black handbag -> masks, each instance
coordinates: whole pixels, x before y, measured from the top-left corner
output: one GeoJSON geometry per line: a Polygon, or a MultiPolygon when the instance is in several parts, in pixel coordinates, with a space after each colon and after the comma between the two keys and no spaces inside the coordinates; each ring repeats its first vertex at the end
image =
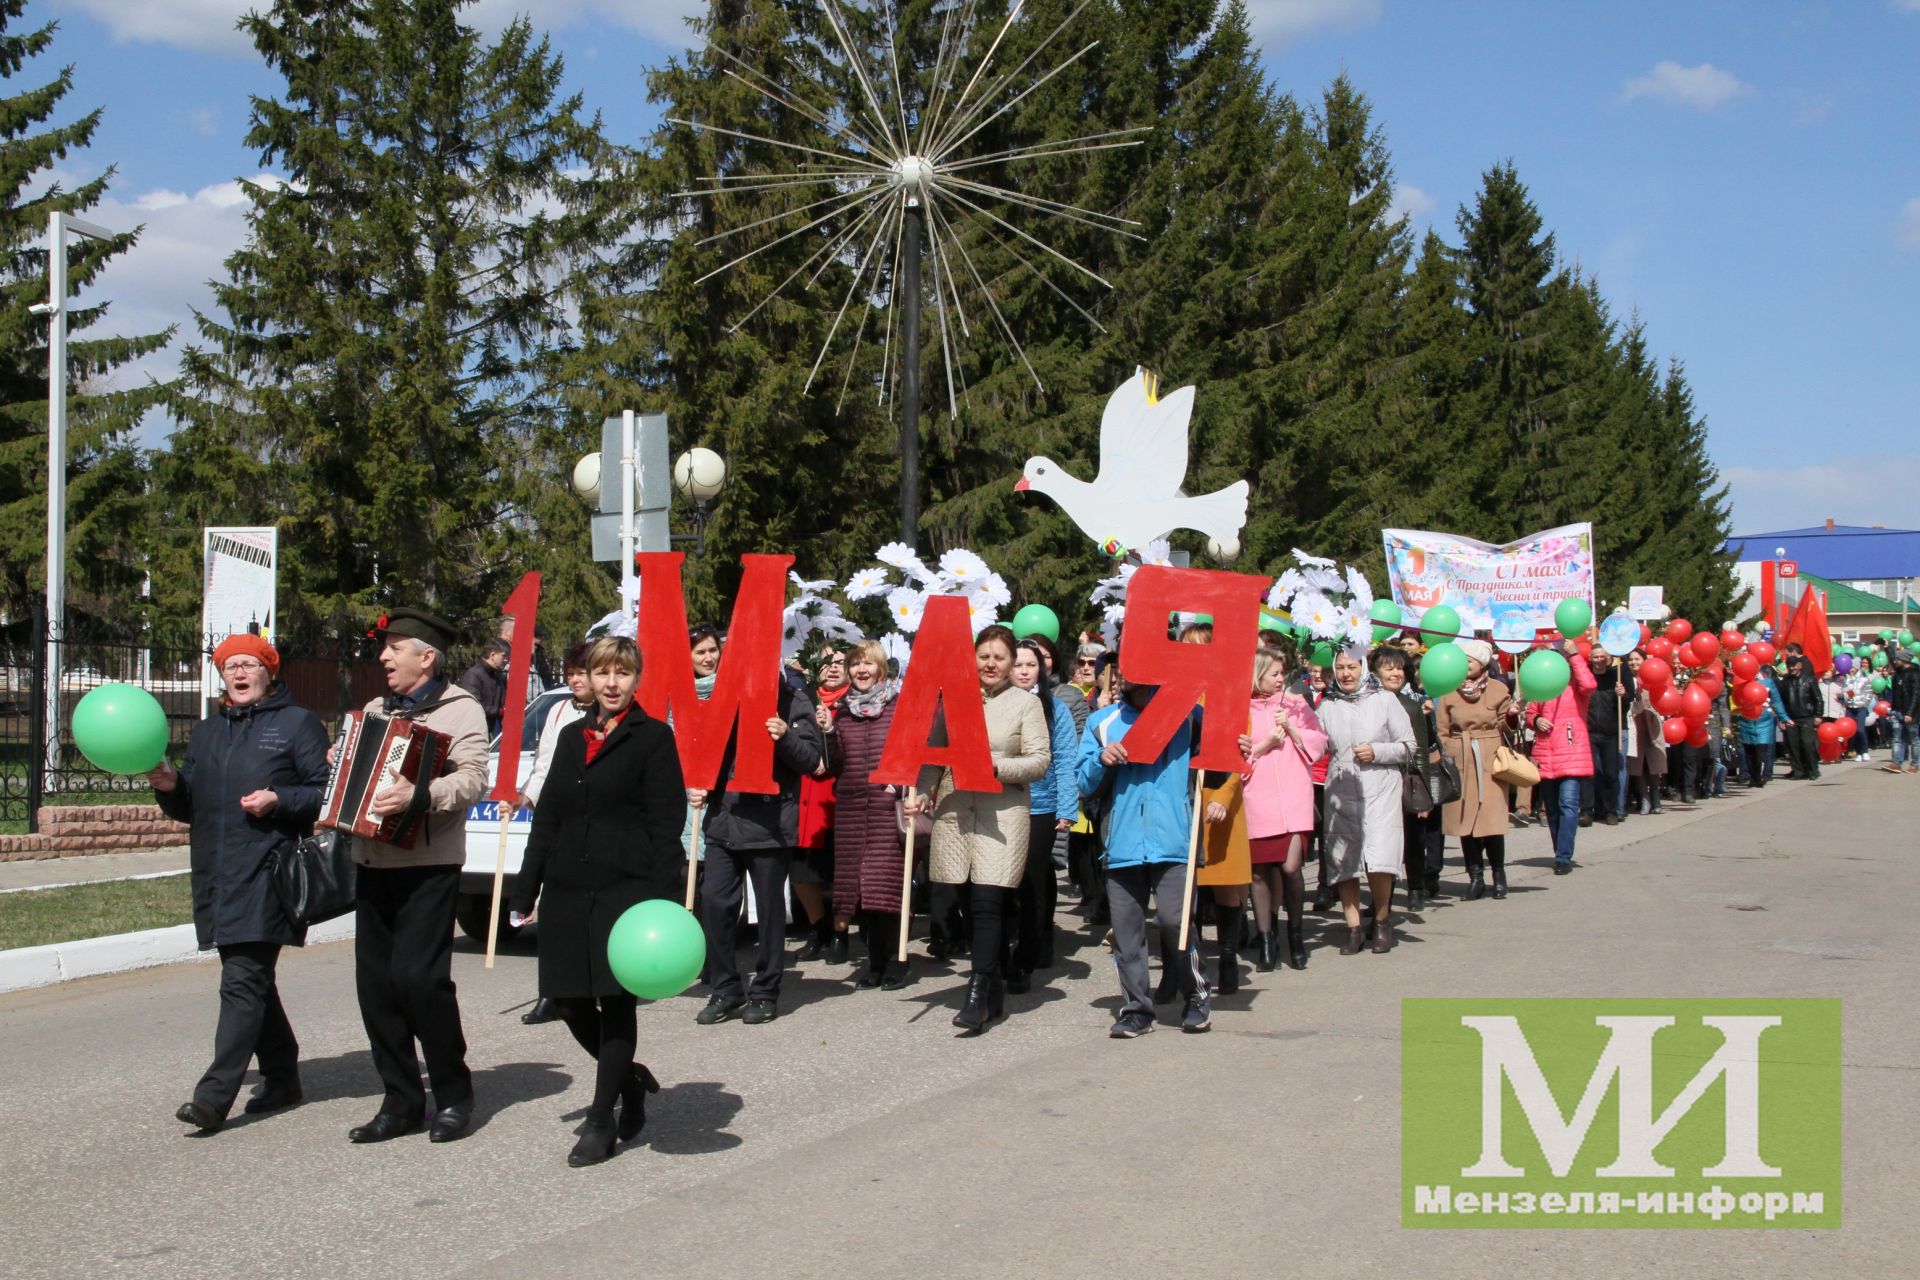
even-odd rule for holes
{"type": "Polygon", "coordinates": [[[1463,793],[1462,782],[1457,764],[1443,753],[1435,766],[1435,794],[1433,798],[1436,804],[1444,806],[1459,801],[1463,793]]]}
{"type": "Polygon", "coordinates": [[[1415,765],[1406,769],[1403,774],[1402,806],[1404,814],[1415,815],[1430,811],[1434,804],[1425,774],[1415,765]]]}
{"type": "Polygon", "coordinates": [[[355,907],[357,869],[352,857],[352,838],[349,833],[325,827],[310,836],[279,847],[271,869],[271,881],[287,915],[296,927],[303,928],[341,916],[355,907]]]}

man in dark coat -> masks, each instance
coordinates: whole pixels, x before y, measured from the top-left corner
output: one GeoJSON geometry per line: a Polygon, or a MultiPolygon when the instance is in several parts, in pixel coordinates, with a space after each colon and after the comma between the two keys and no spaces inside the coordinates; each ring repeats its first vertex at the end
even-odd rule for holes
{"type": "Polygon", "coordinates": [[[502,724],[508,679],[506,670],[510,656],[510,646],[506,640],[497,638],[487,642],[480,660],[471,665],[457,683],[479,701],[486,717],[488,738],[498,735],[502,724]]]}
{"type": "Polygon", "coordinates": [[[1811,671],[1809,662],[1802,653],[1790,652],[1786,661],[1787,673],[1778,683],[1779,691],[1791,721],[1785,727],[1786,741],[1794,777],[1803,780],[1817,779],[1820,774],[1817,733],[1824,702],[1817,680],[1811,671]]]}
{"type": "Polygon", "coordinates": [[[785,882],[798,835],[800,782],[821,764],[824,748],[809,694],[782,680],[776,714],[763,728],[740,723],[734,733],[767,731],[774,739],[774,775],[778,794],[751,794],[724,790],[733,775],[736,742],[730,739],[721,770],[721,788],[710,793],[689,789],[688,802],[704,812],[706,851],[702,914],[707,937],[712,995],[696,1020],[705,1026],[724,1021],[745,1009],[743,1021],[754,1025],[774,1021],[784,959],[785,882]],[[744,989],[735,958],[734,932],[747,876],[751,876],[758,912],[758,948],[752,988],[744,989]]]}
{"type": "Polygon", "coordinates": [[[180,769],[164,761],[149,774],[161,810],[190,826],[193,915],[199,947],[218,950],[221,961],[220,1008],[213,1061],[176,1118],[209,1133],[223,1127],[251,1059],[258,1058],[263,1082],[244,1110],[256,1114],[295,1104],[303,1098],[298,1071],[298,1044],[277,993],[275,969],[282,946],[304,944],[304,931],[289,920],[272,886],[270,870],[276,852],[309,833],[327,780],[327,737],[317,717],[294,704],[288,690],[277,682],[280,657],[269,643],[255,634],[229,636],[213,653],[227,690],[218,713],[196,724],[180,769]]]}

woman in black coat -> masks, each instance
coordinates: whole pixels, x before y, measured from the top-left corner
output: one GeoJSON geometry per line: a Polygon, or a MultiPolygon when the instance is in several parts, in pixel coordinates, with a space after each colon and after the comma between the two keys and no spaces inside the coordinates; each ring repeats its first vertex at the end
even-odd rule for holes
{"type": "Polygon", "coordinates": [[[213,653],[227,690],[219,712],[195,725],[181,769],[163,762],[148,774],[164,813],[190,825],[190,860],[194,923],[200,949],[217,948],[221,961],[220,1009],[213,1062],[176,1118],[209,1133],[223,1127],[251,1059],[258,1057],[263,1083],[244,1108],[252,1115],[299,1103],[298,1044],[278,995],[274,972],[282,946],[304,944],[305,930],[289,920],[272,885],[270,871],[275,853],[309,833],[326,785],[328,739],[318,718],[294,704],[287,689],[278,683],[279,655],[265,639],[245,633],[227,638],[213,653]]]}
{"type": "Polygon", "coordinates": [[[660,1088],[649,1068],[636,1062],[636,998],[621,987],[608,966],[608,939],[614,923],[628,908],[646,899],[677,897],[686,796],[672,730],[633,702],[640,657],[632,640],[608,636],[595,642],[586,659],[595,706],[588,716],[563,728],[538,802],[513,904],[517,916],[530,916],[539,898],[539,994],[554,1003],[569,1030],[598,1063],[593,1103],[568,1163],[577,1167],[601,1162],[610,1156],[617,1141],[635,1138],[645,1124],[645,1095],[660,1088]]]}

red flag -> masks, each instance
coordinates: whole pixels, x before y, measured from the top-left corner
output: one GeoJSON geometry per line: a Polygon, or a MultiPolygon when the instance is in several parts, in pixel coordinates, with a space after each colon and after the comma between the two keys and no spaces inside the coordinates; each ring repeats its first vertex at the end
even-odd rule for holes
{"type": "Polygon", "coordinates": [[[1833,668],[1833,651],[1823,594],[1809,585],[1804,590],[1784,633],[1782,644],[1799,643],[1808,660],[1811,670],[1816,674],[1823,674],[1833,668]]]}
{"type": "Polygon", "coordinates": [[[488,798],[504,805],[511,805],[518,796],[519,741],[522,737],[542,575],[535,571],[525,574],[502,608],[501,613],[513,619],[515,641],[511,648],[496,777],[488,798]]]}

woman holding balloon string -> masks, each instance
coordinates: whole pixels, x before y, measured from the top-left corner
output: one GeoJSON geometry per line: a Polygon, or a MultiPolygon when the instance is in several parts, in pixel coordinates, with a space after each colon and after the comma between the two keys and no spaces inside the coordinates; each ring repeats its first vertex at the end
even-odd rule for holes
{"type": "MultiPolygon", "coordinates": [[[[270,868],[276,853],[310,832],[328,777],[328,739],[317,717],[295,704],[278,677],[280,657],[272,645],[256,634],[235,634],[222,641],[211,657],[226,687],[218,713],[196,724],[180,769],[162,759],[148,774],[159,806],[170,818],[190,824],[190,877],[196,938],[201,949],[217,948],[221,960],[220,1005],[212,1062],[175,1118],[208,1133],[223,1127],[250,1061],[258,1057],[263,1082],[243,1109],[255,1115],[301,1102],[297,1042],[277,991],[275,969],[282,946],[303,946],[306,930],[289,919],[271,880],[270,868]]],[[[87,747],[83,726],[76,725],[76,739],[87,747]]],[[[164,731],[153,752],[164,750],[164,731]]]]}
{"type": "Polygon", "coordinates": [[[568,1163],[577,1167],[598,1163],[611,1156],[617,1141],[634,1139],[645,1124],[645,1095],[660,1088],[649,1068],[636,1062],[636,999],[615,976],[608,948],[614,925],[628,909],[648,899],[675,899],[680,889],[681,850],[677,847],[687,799],[672,730],[633,701],[641,659],[632,639],[604,636],[586,655],[594,710],[562,730],[533,822],[513,901],[515,920],[531,919],[538,899],[539,994],[555,1003],[571,1034],[597,1062],[593,1099],[568,1163]]]}

